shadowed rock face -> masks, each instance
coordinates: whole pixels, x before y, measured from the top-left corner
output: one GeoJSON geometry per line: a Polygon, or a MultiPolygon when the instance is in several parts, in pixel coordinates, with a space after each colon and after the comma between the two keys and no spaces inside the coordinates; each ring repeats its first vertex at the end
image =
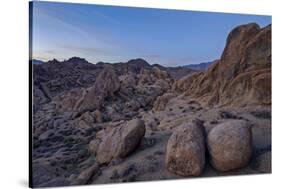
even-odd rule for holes
{"type": "Polygon", "coordinates": [[[271,25],[261,29],[257,24],[248,24],[237,27],[231,31],[227,39],[225,48],[220,59],[214,63],[204,72],[196,73],[181,79],[175,83],[173,88],[176,90],[185,92],[185,95],[197,100],[207,106],[223,105],[234,106],[257,105],[271,105],[271,25]]]}

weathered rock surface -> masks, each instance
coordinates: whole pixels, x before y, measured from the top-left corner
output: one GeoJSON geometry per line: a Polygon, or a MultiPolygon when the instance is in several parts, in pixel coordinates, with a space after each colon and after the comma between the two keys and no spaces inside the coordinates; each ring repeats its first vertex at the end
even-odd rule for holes
{"type": "Polygon", "coordinates": [[[227,39],[226,46],[220,59],[212,64],[205,72],[196,73],[181,79],[175,83],[173,88],[177,91],[185,92],[185,95],[207,106],[223,105],[234,106],[259,105],[271,105],[271,25],[261,29],[257,24],[248,24],[246,25],[239,26],[231,31],[227,39]]]}
{"type": "Polygon", "coordinates": [[[155,102],[153,106],[153,110],[158,111],[163,111],[165,109],[166,105],[171,98],[176,96],[175,95],[174,93],[166,93],[163,95],[158,97],[155,102]]]}
{"type": "Polygon", "coordinates": [[[101,141],[99,140],[101,139],[96,138],[89,143],[89,147],[87,148],[89,148],[89,152],[94,155],[96,155],[96,153],[98,149],[98,147],[101,141]]]}
{"type": "Polygon", "coordinates": [[[109,97],[113,97],[113,94],[117,91],[118,91],[120,87],[120,83],[118,78],[113,69],[114,68],[107,66],[109,67],[105,67],[103,71],[99,74],[94,84],[94,85],[85,96],[81,103],[78,106],[79,111],[86,111],[91,110],[100,109],[103,104],[104,100],[109,97]]]}
{"type": "Polygon", "coordinates": [[[251,128],[248,126],[246,121],[242,120],[233,120],[223,123],[222,123],[212,129],[208,134],[207,139],[207,143],[211,161],[213,167],[220,171],[228,171],[246,166],[249,161],[251,157],[252,153],[252,135],[251,128]]]}
{"type": "Polygon", "coordinates": [[[99,168],[98,164],[95,163],[95,164],[89,167],[85,170],[84,170],[78,175],[77,179],[75,179],[72,183],[73,185],[77,185],[88,184],[95,175],[96,177],[100,170],[99,169],[99,168]]]}
{"type": "Polygon", "coordinates": [[[125,157],[137,147],[145,133],[145,126],[143,121],[138,119],[134,119],[125,123],[121,123],[121,125],[116,126],[112,128],[109,128],[100,132],[104,134],[102,134],[101,141],[98,146],[97,153],[96,151],[97,156],[97,160],[100,164],[107,163],[114,159],[123,158],[125,157]]]}
{"type": "Polygon", "coordinates": [[[167,146],[165,163],[168,170],[176,174],[183,176],[199,176],[202,172],[204,168],[205,164],[205,147],[204,128],[199,121],[195,121],[192,123],[185,123],[173,132],[172,136],[169,139],[167,146]]]}

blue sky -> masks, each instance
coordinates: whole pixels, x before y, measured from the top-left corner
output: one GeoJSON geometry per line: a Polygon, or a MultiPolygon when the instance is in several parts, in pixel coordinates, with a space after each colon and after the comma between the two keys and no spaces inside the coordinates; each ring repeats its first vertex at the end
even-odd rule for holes
{"type": "Polygon", "coordinates": [[[188,11],[171,10],[140,8],[106,6],[83,4],[44,2],[36,2],[33,5],[33,58],[44,60],[49,60],[55,58],[59,60],[63,60],[75,56],[86,58],[89,62],[96,63],[100,61],[109,62],[124,62],[134,58],[142,58],[153,64],[157,63],[166,66],[177,66],[211,61],[219,58],[223,50],[228,33],[236,26],[252,22],[256,22],[262,27],[271,23],[271,17],[267,16],[232,14],[188,11]]]}

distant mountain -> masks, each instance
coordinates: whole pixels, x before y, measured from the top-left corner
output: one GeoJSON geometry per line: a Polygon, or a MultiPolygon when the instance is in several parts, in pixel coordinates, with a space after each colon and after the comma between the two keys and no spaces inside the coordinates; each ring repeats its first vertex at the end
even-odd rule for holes
{"type": "Polygon", "coordinates": [[[161,70],[163,70],[170,74],[174,79],[179,79],[190,74],[194,73],[195,71],[195,69],[192,69],[184,66],[172,67],[165,67],[158,64],[155,64],[151,66],[157,67],[161,70]]]}
{"type": "Polygon", "coordinates": [[[34,59],[32,59],[32,64],[37,64],[35,65],[40,64],[44,63],[45,62],[40,60],[34,59]]]}
{"type": "Polygon", "coordinates": [[[194,64],[186,65],[182,67],[189,68],[194,70],[198,70],[202,71],[206,70],[211,63],[214,63],[212,62],[203,62],[205,63],[194,64]]]}
{"type": "Polygon", "coordinates": [[[150,70],[154,68],[158,68],[163,71],[165,71],[174,79],[179,79],[192,73],[196,72],[197,71],[186,67],[181,66],[175,67],[167,67],[157,64],[150,65],[148,62],[141,58],[136,58],[138,59],[134,59],[130,60],[127,62],[111,63],[99,62],[96,64],[97,66],[112,65],[115,69],[116,73],[120,75],[124,74],[126,72],[140,73],[142,70],[147,69],[145,70],[150,70]]]}

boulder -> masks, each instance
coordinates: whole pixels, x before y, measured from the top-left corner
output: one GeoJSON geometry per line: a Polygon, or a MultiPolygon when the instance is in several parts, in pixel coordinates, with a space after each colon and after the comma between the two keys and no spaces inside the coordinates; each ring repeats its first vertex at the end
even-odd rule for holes
{"type": "Polygon", "coordinates": [[[248,125],[246,121],[242,120],[233,120],[223,123],[222,123],[212,129],[208,134],[207,139],[207,143],[210,156],[211,163],[214,168],[220,171],[228,171],[246,166],[251,158],[252,152],[252,134],[251,129],[248,125]]]}
{"type": "Polygon", "coordinates": [[[202,172],[204,168],[205,164],[205,139],[204,137],[205,133],[204,128],[201,121],[196,120],[192,122],[183,124],[175,130],[169,139],[167,144],[165,162],[166,168],[171,172],[183,176],[199,176],[202,172]]]}
{"type": "Polygon", "coordinates": [[[134,150],[138,145],[143,137],[145,133],[145,128],[144,121],[143,121],[139,119],[133,119],[133,120],[122,123],[120,125],[100,131],[97,135],[101,137],[101,141],[98,146],[97,151],[97,156],[96,154],[97,161],[101,164],[106,164],[110,162],[114,159],[123,158],[125,157],[134,150]]]}

